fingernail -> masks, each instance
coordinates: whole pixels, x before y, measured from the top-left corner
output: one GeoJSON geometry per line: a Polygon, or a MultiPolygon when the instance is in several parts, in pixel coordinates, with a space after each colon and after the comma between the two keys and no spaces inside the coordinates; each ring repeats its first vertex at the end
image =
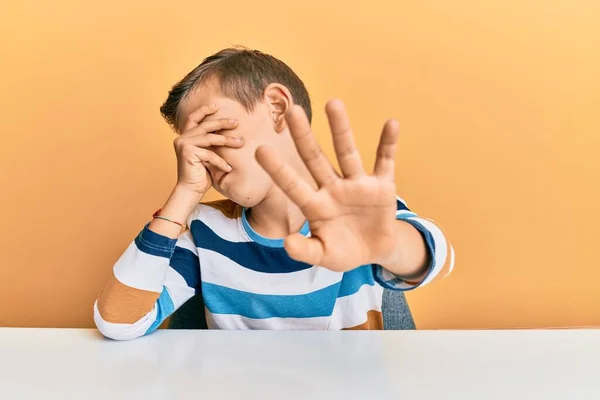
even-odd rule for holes
{"type": "Polygon", "coordinates": [[[209,107],[211,108],[215,108],[216,106],[216,104],[210,104],[209,107]]]}
{"type": "Polygon", "coordinates": [[[232,167],[228,164],[227,163],[226,169],[230,171],[232,170],[232,167]]]}
{"type": "Polygon", "coordinates": [[[233,124],[234,124],[238,121],[235,119],[229,119],[229,122],[233,124]]]}
{"type": "Polygon", "coordinates": [[[241,138],[236,138],[238,137],[234,138],[234,141],[238,143],[242,143],[243,141],[243,139],[241,138]]]}

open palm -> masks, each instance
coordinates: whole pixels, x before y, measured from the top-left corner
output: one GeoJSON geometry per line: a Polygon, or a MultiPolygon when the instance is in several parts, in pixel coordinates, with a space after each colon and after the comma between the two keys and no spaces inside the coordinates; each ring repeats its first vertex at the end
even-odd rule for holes
{"type": "Polygon", "coordinates": [[[314,189],[289,166],[285,164],[272,148],[262,146],[257,150],[256,157],[261,166],[267,171],[274,181],[301,210],[308,220],[312,236],[307,238],[297,233],[285,238],[285,248],[289,255],[296,260],[325,267],[337,271],[347,271],[364,264],[377,263],[388,256],[397,242],[395,236],[396,188],[394,180],[394,160],[398,134],[398,124],[394,121],[388,121],[382,130],[373,175],[365,173],[360,155],[355,145],[348,118],[343,105],[340,101],[332,101],[327,104],[326,109],[336,154],[342,175],[338,174],[322,152],[311,130],[309,122],[301,106],[294,106],[285,114],[290,131],[299,153],[318,185],[318,190],[314,189]]]}

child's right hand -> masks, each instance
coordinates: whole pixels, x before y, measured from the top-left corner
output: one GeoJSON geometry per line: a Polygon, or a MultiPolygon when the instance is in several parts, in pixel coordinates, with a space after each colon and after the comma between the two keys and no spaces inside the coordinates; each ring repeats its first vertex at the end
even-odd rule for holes
{"type": "Polygon", "coordinates": [[[231,172],[231,167],[222,158],[208,148],[212,146],[224,146],[238,148],[242,146],[243,139],[214,133],[226,129],[235,129],[238,121],[226,118],[204,121],[207,116],[215,113],[219,108],[206,105],[191,113],[186,122],[182,134],[174,140],[174,146],[177,157],[178,186],[197,194],[200,199],[212,185],[212,180],[204,164],[210,164],[226,172],[231,172]]]}

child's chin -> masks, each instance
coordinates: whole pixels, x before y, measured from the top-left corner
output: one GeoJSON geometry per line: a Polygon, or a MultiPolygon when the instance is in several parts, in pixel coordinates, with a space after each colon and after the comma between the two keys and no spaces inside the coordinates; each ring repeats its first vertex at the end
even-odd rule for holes
{"type": "Polygon", "coordinates": [[[240,193],[235,190],[227,190],[230,188],[225,188],[214,185],[213,188],[219,193],[229,200],[233,201],[235,203],[248,208],[255,205],[250,196],[240,193]]]}
{"type": "Polygon", "coordinates": [[[244,207],[249,208],[253,207],[259,203],[260,202],[256,201],[250,197],[246,196],[234,196],[230,197],[227,197],[231,200],[240,205],[244,207]]]}
{"type": "Polygon", "coordinates": [[[221,193],[225,196],[232,201],[244,207],[249,208],[256,206],[260,201],[260,199],[257,199],[255,194],[245,193],[241,193],[237,192],[235,193],[221,193]]]}
{"type": "Polygon", "coordinates": [[[214,188],[221,194],[228,199],[244,207],[248,208],[253,207],[260,203],[265,198],[261,194],[260,185],[244,184],[243,179],[237,179],[240,177],[234,176],[225,176],[225,178],[221,181],[222,185],[215,185],[214,188]]]}

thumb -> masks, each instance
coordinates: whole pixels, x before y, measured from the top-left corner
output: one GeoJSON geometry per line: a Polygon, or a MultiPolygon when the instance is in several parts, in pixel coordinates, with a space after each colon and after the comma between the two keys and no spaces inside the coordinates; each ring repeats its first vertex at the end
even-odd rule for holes
{"type": "Polygon", "coordinates": [[[314,265],[320,265],[324,255],[324,246],[320,239],[313,237],[307,238],[298,232],[287,237],[284,242],[285,249],[290,257],[298,261],[314,265]]]}

